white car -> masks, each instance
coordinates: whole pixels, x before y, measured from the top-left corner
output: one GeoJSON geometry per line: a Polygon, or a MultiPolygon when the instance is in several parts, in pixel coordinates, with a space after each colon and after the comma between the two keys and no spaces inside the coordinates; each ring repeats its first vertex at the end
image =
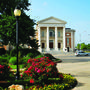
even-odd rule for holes
{"type": "Polygon", "coordinates": [[[79,51],[74,54],[77,56],[88,56],[88,53],[86,53],[82,51],[79,51]]]}

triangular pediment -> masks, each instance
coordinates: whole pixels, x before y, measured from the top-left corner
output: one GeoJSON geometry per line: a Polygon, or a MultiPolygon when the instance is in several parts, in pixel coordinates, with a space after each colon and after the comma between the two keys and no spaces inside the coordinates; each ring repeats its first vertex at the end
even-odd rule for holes
{"type": "Polygon", "coordinates": [[[50,17],[39,21],[38,24],[66,24],[67,22],[54,17],[50,17]]]}

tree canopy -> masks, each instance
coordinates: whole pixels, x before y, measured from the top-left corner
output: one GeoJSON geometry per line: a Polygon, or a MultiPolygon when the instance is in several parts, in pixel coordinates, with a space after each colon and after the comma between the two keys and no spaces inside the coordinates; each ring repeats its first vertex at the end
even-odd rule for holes
{"type": "Polygon", "coordinates": [[[28,0],[0,0],[0,12],[2,15],[5,11],[7,15],[11,15],[11,7],[13,10],[14,12],[14,10],[17,4],[18,6],[18,3],[20,7],[23,11],[26,10],[28,11],[29,9],[27,8],[31,5],[28,0]]]}
{"type": "Polygon", "coordinates": [[[77,49],[82,49],[80,50],[86,49],[90,50],[90,44],[80,43],[82,44],[77,44],[77,49]]]}
{"type": "Polygon", "coordinates": [[[29,2],[28,4],[28,0],[15,0],[11,1],[13,0],[9,0],[3,1],[5,0],[0,0],[1,7],[0,8],[1,17],[0,18],[1,18],[0,21],[0,36],[1,38],[4,42],[4,44],[8,44],[9,40],[11,44],[14,45],[16,44],[16,19],[13,12],[16,5],[19,3],[19,4],[21,8],[22,13],[20,17],[19,18],[18,32],[19,32],[18,38],[19,44],[26,44],[30,45],[35,48],[39,47],[38,46],[37,40],[35,39],[31,40],[30,36],[34,37],[35,35],[35,31],[34,27],[35,23],[33,22],[34,20],[29,18],[31,17],[29,15],[28,17],[24,11],[25,10],[29,11],[27,10],[29,10],[28,7],[30,4],[29,2]]]}

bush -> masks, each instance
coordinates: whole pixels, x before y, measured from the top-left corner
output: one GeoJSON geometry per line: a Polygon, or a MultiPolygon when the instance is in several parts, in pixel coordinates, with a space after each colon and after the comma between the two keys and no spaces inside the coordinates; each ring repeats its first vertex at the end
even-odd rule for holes
{"type": "MultiPolygon", "coordinates": [[[[27,55],[28,53],[32,53],[32,55],[30,56],[34,57],[40,54],[40,52],[35,49],[23,48],[19,48],[18,52],[19,50],[20,52],[22,57],[27,55]]],[[[16,48],[10,51],[11,52],[11,56],[16,56],[17,50],[16,52],[16,48]]]]}
{"type": "Polygon", "coordinates": [[[47,56],[45,57],[49,57],[50,60],[57,59],[51,55],[52,54],[47,53],[43,55],[47,56]]]}
{"type": "Polygon", "coordinates": [[[17,58],[15,57],[11,57],[9,61],[9,65],[10,64],[16,65],[17,63],[17,58]]]}
{"type": "Polygon", "coordinates": [[[21,60],[20,64],[23,64],[24,67],[26,67],[28,59],[30,59],[30,57],[23,57],[21,60]]]}
{"type": "Polygon", "coordinates": [[[45,56],[42,54],[39,55],[35,57],[35,59],[40,58],[45,56]]]}
{"type": "Polygon", "coordinates": [[[5,80],[3,81],[8,80],[12,80],[13,75],[14,76],[12,72],[10,70],[10,66],[6,65],[0,65],[0,81],[1,81],[5,80]]]}
{"type": "Polygon", "coordinates": [[[21,50],[21,55],[25,56],[29,53],[32,53],[32,57],[34,57],[40,54],[40,52],[35,49],[31,49],[25,48],[21,50]]]}
{"type": "Polygon", "coordinates": [[[6,52],[7,51],[3,48],[0,48],[0,55],[4,55],[6,52]]]}
{"type": "Polygon", "coordinates": [[[33,58],[34,56],[34,54],[30,53],[29,52],[26,56],[27,57],[29,57],[33,58]]]}
{"type": "Polygon", "coordinates": [[[8,55],[7,58],[4,54],[4,56],[0,56],[0,64],[8,64],[9,60],[10,57],[8,55]]]}
{"type": "MultiPolygon", "coordinates": [[[[29,59],[27,63],[28,63],[26,70],[23,75],[24,76],[22,76],[24,80],[30,80],[30,83],[43,84],[47,83],[48,82],[48,78],[53,78],[57,77],[61,78],[61,77],[58,73],[56,66],[56,63],[55,63],[48,59],[50,58],[46,57],[42,57],[44,58],[33,59],[29,59]]],[[[62,77],[63,79],[63,76],[62,77]]]]}

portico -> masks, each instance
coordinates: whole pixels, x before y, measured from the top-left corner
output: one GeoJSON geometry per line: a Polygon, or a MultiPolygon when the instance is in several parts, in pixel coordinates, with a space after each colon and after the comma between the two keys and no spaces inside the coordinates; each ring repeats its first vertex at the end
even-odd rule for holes
{"type": "Polygon", "coordinates": [[[38,22],[37,25],[36,29],[37,29],[36,35],[39,42],[37,43],[40,45],[39,50],[41,53],[43,49],[45,51],[55,50],[57,50],[55,51],[61,50],[65,51],[66,46],[65,39],[66,39],[65,36],[65,26],[66,22],[62,20],[58,19],[54,17],[50,17],[45,19],[44,19],[38,22]]]}

